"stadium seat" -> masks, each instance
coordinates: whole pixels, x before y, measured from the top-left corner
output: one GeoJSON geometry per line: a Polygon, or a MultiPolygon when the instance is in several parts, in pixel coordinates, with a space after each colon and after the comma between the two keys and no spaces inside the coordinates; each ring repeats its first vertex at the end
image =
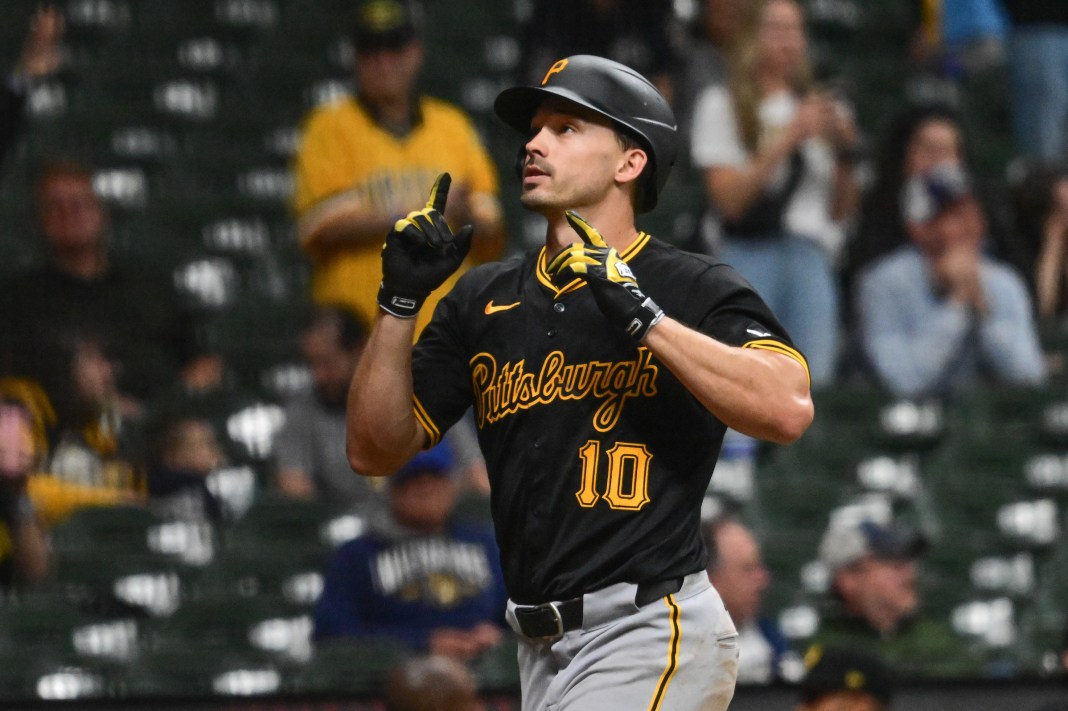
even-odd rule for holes
{"type": "Polygon", "coordinates": [[[133,616],[139,618],[163,618],[172,614],[189,594],[189,569],[171,558],[155,554],[116,553],[104,550],[100,554],[60,559],[48,588],[65,596],[82,608],[102,617],[133,616]]]}
{"type": "Polygon", "coordinates": [[[250,508],[243,518],[237,522],[230,533],[229,547],[259,550],[265,545],[302,550],[309,552],[317,551],[324,552],[330,548],[324,533],[324,527],[336,511],[322,502],[296,500],[279,495],[263,494],[250,508]]]}
{"type": "Polygon", "coordinates": [[[145,507],[133,505],[115,505],[85,507],[75,511],[53,529],[52,546],[60,558],[87,555],[97,555],[109,551],[118,551],[134,553],[149,553],[148,531],[164,522],[162,518],[145,507]]]}
{"type": "Polygon", "coordinates": [[[242,546],[227,551],[205,570],[196,583],[197,590],[204,595],[254,598],[264,596],[282,599],[293,605],[307,609],[313,607],[322,589],[323,583],[322,569],[327,561],[320,547],[277,546],[273,541],[264,541],[257,547],[242,546]]]}
{"type": "Polygon", "coordinates": [[[0,649],[9,654],[21,652],[31,655],[52,653],[69,655],[74,653],[73,630],[92,621],[93,617],[80,609],[65,596],[55,594],[37,593],[12,602],[5,602],[0,608],[0,649]]]}
{"type": "Polygon", "coordinates": [[[200,649],[203,653],[211,655],[221,652],[267,654],[275,664],[280,666],[303,664],[310,655],[311,618],[306,611],[279,598],[262,595],[254,597],[211,597],[187,602],[164,622],[158,625],[152,634],[154,646],[177,648],[184,645],[200,649]]]}
{"type": "Polygon", "coordinates": [[[294,692],[308,694],[333,694],[367,696],[381,693],[388,672],[413,654],[410,650],[398,641],[387,638],[354,638],[321,642],[316,645],[312,658],[293,678],[294,692]]]}
{"type": "Polygon", "coordinates": [[[114,680],[105,672],[70,656],[33,655],[20,652],[0,652],[0,704],[7,708],[40,708],[42,704],[59,704],[92,703],[114,695],[114,680]]]}
{"type": "Polygon", "coordinates": [[[516,638],[508,633],[501,642],[483,652],[472,664],[472,671],[481,692],[508,692],[518,688],[520,679],[517,657],[518,651],[518,644],[516,638]]]}
{"type": "Polygon", "coordinates": [[[204,648],[184,641],[176,646],[161,646],[147,652],[124,672],[121,681],[121,696],[144,698],[166,697],[186,699],[211,696],[252,696],[277,694],[284,690],[284,675],[272,661],[270,655],[247,650],[216,650],[207,654],[204,648]]]}

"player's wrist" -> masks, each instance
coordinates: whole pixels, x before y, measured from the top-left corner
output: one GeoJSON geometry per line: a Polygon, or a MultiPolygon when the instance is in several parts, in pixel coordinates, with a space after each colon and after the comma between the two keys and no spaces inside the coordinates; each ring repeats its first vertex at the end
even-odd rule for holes
{"type": "Polygon", "coordinates": [[[402,319],[411,319],[416,317],[428,295],[414,295],[410,293],[399,291],[382,282],[377,297],[379,307],[385,312],[402,319]]]}
{"type": "Polygon", "coordinates": [[[649,297],[645,297],[631,316],[629,322],[625,325],[624,330],[637,341],[642,341],[652,328],[656,326],[664,317],[664,311],[649,297]]]}

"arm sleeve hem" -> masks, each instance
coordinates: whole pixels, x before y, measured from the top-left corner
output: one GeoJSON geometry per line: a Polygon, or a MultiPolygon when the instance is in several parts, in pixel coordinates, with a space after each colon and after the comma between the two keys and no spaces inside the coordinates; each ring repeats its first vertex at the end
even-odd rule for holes
{"type": "Polygon", "coordinates": [[[811,384],[811,375],[807,361],[801,353],[795,349],[779,341],[764,339],[746,342],[742,347],[745,348],[766,350],[782,354],[793,359],[802,365],[805,371],[810,384],[811,384]]]}

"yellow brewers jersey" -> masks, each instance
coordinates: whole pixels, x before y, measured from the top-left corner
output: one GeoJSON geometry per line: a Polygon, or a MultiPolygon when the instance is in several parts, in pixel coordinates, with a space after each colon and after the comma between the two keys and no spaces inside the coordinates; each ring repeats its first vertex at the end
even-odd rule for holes
{"type": "MultiPolygon", "coordinates": [[[[496,171],[471,122],[457,107],[427,96],[419,100],[420,121],[410,133],[400,138],[383,129],[360,103],[351,97],[316,109],[307,120],[295,164],[296,189],[295,209],[301,217],[336,198],[357,199],[370,213],[403,216],[412,210],[421,208],[436,177],[447,170],[452,176],[454,186],[466,189],[473,200],[491,199],[495,205],[498,188],[496,171]]],[[[314,248],[308,250],[313,261],[312,296],[318,303],[338,303],[354,307],[371,322],[377,313],[377,293],[381,278],[381,240],[359,246],[317,255],[314,248]]],[[[418,320],[418,331],[427,323],[439,298],[451,288],[466,264],[427,300],[418,320]]]]}

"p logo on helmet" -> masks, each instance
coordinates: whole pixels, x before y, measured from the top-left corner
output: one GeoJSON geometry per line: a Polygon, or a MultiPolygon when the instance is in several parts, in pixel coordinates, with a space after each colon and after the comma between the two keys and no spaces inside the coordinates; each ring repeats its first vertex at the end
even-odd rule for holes
{"type": "Polygon", "coordinates": [[[561,72],[568,64],[569,59],[565,58],[559,60],[552,65],[540,83],[544,86],[552,75],[561,72]]]}

